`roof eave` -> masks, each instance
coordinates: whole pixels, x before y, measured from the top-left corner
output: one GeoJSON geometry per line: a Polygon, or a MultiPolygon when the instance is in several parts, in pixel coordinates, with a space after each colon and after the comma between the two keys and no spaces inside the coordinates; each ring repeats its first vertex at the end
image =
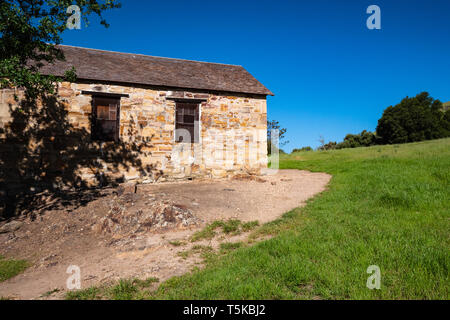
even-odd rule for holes
{"type": "MultiPolygon", "coordinates": [[[[123,81],[107,80],[102,79],[84,78],[77,78],[76,80],[82,81],[91,82],[99,81],[103,83],[111,83],[135,85],[146,86],[165,88],[170,88],[176,90],[199,90],[217,92],[222,92],[242,94],[260,95],[265,96],[274,96],[276,95],[266,88],[267,89],[263,92],[237,91],[221,89],[206,88],[196,87],[180,87],[171,85],[159,84],[146,83],[134,82],[123,81]]],[[[46,75],[51,75],[49,74],[43,74],[46,75]]]]}

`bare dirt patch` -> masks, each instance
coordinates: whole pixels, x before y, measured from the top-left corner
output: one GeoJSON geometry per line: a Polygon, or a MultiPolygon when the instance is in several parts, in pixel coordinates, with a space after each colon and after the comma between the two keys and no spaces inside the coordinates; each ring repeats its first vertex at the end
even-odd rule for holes
{"type": "Polygon", "coordinates": [[[238,219],[244,222],[257,221],[261,224],[276,219],[289,210],[303,205],[307,199],[324,190],[331,177],[327,174],[293,170],[280,170],[277,174],[269,176],[238,176],[233,179],[196,181],[147,185],[139,185],[135,194],[134,185],[129,184],[113,189],[105,189],[101,197],[86,203],[82,206],[48,210],[24,219],[17,230],[16,226],[11,231],[0,234],[0,254],[10,258],[29,260],[34,265],[23,273],[0,284],[0,296],[25,299],[46,299],[62,298],[65,292],[68,266],[76,265],[81,268],[82,288],[106,283],[123,278],[144,278],[155,277],[162,281],[174,276],[186,273],[202,261],[197,255],[183,257],[182,253],[190,250],[195,246],[206,246],[217,249],[221,242],[242,241],[248,234],[232,235],[191,243],[190,238],[197,231],[216,220],[238,219]],[[45,295],[48,291],[54,294],[45,295]]]}

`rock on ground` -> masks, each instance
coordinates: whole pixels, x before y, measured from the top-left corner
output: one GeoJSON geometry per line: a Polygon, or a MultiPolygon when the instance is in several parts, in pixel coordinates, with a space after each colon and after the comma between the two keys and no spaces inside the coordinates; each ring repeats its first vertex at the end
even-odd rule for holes
{"type": "Polygon", "coordinates": [[[134,208],[134,204],[138,201],[142,200],[140,195],[130,193],[126,193],[116,197],[110,202],[110,209],[107,215],[99,220],[100,221],[93,226],[93,230],[98,233],[109,234],[117,237],[148,232],[155,230],[167,230],[176,228],[181,229],[196,225],[201,221],[192,214],[192,212],[184,206],[174,204],[171,200],[156,199],[149,196],[145,207],[134,208]]]}
{"type": "Polygon", "coordinates": [[[12,221],[7,223],[0,227],[0,233],[7,233],[17,231],[23,224],[23,222],[14,220],[12,221]]]}

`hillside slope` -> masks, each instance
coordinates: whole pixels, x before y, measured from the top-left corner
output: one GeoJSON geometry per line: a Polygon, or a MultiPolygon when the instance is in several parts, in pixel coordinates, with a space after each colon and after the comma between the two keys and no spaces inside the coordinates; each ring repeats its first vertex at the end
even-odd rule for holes
{"type": "Polygon", "coordinates": [[[181,299],[449,299],[450,231],[449,201],[450,197],[450,138],[411,144],[317,152],[303,152],[282,156],[280,167],[325,172],[333,175],[329,189],[308,202],[306,206],[286,213],[282,218],[264,225],[254,232],[253,238],[269,236],[273,237],[246,247],[236,245],[237,249],[225,255],[208,254],[206,268],[180,277],[175,277],[162,284],[156,292],[141,292],[134,298],[181,299]],[[379,266],[381,274],[381,286],[379,290],[369,290],[366,285],[369,275],[366,270],[373,265],[379,266]]]}

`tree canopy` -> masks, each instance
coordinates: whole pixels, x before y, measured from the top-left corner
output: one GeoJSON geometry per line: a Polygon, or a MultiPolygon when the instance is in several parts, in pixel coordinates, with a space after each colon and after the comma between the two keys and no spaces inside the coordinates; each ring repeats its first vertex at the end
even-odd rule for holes
{"type": "MultiPolygon", "coordinates": [[[[62,79],[51,76],[44,76],[39,73],[39,68],[42,64],[64,59],[63,53],[55,46],[61,43],[61,35],[67,28],[67,21],[71,15],[67,8],[72,5],[77,5],[80,10],[81,19],[88,25],[88,18],[93,14],[98,16],[102,25],[109,27],[102,14],[105,10],[121,7],[117,0],[105,0],[101,1],[93,0],[1,0],[0,6],[0,88],[11,87],[17,87],[24,88],[27,98],[33,98],[43,93],[54,93],[54,83],[62,79]]],[[[75,69],[66,71],[66,78],[73,80],[76,75],[75,69]]]]}
{"type": "Polygon", "coordinates": [[[397,105],[388,107],[384,112],[382,116],[379,120],[376,132],[383,144],[404,143],[435,139],[446,137],[450,134],[448,121],[449,117],[448,111],[444,113],[442,103],[438,100],[433,99],[427,92],[423,92],[413,97],[406,97],[397,105]]]}

